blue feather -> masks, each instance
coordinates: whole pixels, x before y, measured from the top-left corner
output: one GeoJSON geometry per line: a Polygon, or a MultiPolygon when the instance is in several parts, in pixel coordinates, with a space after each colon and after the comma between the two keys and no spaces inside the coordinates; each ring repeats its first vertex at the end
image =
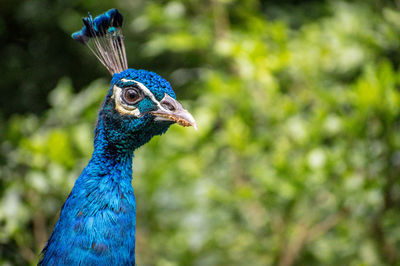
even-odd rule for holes
{"type": "Polygon", "coordinates": [[[133,189],[131,184],[132,178],[132,165],[133,151],[147,142],[154,136],[165,133],[173,122],[155,122],[153,117],[146,112],[157,108],[150,99],[145,98],[137,104],[137,108],[146,115],[136,119],[119,113],[113,98],[115,86],[122,87],[130,87],[138,81],[149,89],[156,101],[162,101],[166,94],[175,100],[175,94],[171,87],[170,83],[155,73],[144,70],[128,69],[113,76],[110,87],[100,111],[95,131],[94,151],[91,159],[77,180],[61,211],[60,217],[48,242],[42,253],[43,257],[39,265],[135,265],[135,229],[136,207],[133,189]]]}

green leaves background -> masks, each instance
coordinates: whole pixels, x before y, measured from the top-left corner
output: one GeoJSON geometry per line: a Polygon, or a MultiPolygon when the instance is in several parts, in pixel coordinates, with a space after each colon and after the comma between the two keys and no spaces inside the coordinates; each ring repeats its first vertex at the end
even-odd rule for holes
{"type": "MultiPolygon", "coordinates": [[[[137,227],[137,260],[140,265],[397,265],[400,260],[400,181],[400,127],[399,58],[400,14],[395,1],[293,1],[283,4],[279,2],[217,0],[209,1],[121,1],[110,3],[78,2],[72,6],[53,9],[58,18],[55,28],[67,36],[80,27],[80,18],[89,9],[94,15],[115,6],[125,15],[125,31],[130,67],[152,69],[170,80],[185,107],[193,113],[199,125],[199,131],[174,126],[163,136],[154,139],[135,153],[133,179],[138,208],[137,227]]],[[[12,115],[3,110],[0,149],[0,264],[34,264],[57,218],[57,213],[91,154],[93,131],[98,109],[108,87],[108,77],[86,48],[74,43],[66,43],[57,48],[61,54],[64,46],[74,50],[67,56],[81,58],[79,73],[74,73],[68,65],[54,66],[56,74],[66,71],[38,108],[29,113],[23,108],[12,115]],[[88,79],[96,75],[102,79],[88,79]]],[[[30,11],[34,20],[39,14],[33,4],[21,0],[21,13],[30,11]]],[[[56,4],[39,1],[45,6],[56,4]]],[[[34,86],[41,85],[39,77],[34,86]]]]}

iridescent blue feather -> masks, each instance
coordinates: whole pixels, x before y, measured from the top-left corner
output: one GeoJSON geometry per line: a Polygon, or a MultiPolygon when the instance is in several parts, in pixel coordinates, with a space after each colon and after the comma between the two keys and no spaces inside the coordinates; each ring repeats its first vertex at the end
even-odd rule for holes
{"type": "Polygon", "coordinates": [[[95,131],[94,150],[91,159],[77,180],[68,198],[62,208],[59,219],[43,251],[39,265],[135,265],[135,242],[136,204],[132,184],[132,165],[133,151],[148,142],[153,136],[164,134],[172,123],[177,123],[183,126],[196,126],[194,119],[176,99],[170,83],[155,73],[144,70],[127,69],[127,65],[121,29],[123,17],[116,9],[112,9],[93,19],[91,15],[83,19],[84,27],[72,35],[75,40],[88,45],[113,76],[110,87],[100,110],[95,131]],[[129,104],[126,100],[132,100],[129,104]]]}
{"type": "MultiPolygon", "coordinates": [[[[135,265],[135,233],[136,205],[132,185],[132,165],[133,151],[149,141],[153,136],[165,133],[171,123],[160,124],[155,122],[149,113],[137,120],[120,114],[115,108],[115,103],[113,99],[113,86],[130,86],[130,82],[121,82],[125,79],[134,80],[143,84],[149,89],[156,100],[161,100],[166,94],[175,99],[175,94],[171,88],[170,83],[155,73],[144,70],[128,69],[113,76],[110,88],[106,96],[99,114],[95,132],[94,151],[91,159],[76,182],[60,213],[60,217],[48,242],[42,253],[43,257],[38,265],[135,265]]],[[[146,98],[137,105],[140,111],[144,113],[155,106],[146,98]]]]}

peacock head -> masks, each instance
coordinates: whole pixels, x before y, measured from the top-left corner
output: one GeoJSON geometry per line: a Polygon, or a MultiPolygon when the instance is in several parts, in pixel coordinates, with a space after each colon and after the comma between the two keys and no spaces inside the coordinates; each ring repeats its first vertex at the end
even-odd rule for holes
{"type": "Polygon", "coordinates": [[[77,41],[88,46],[98,59],[105,66],[112,76],[111,86],[101,109],[95,135],[102,131],[108,142],[119,147],[141,146],[154,136],[164,133],[172,123],[176,123],[182,126],[192,126],[196,129],[196,123],[191,114],[178,102],[169,82],[153,72],[142,70],[128,69],[124,41],[121,28],[123,19],[122,15],[114,8],[94,18],[90,15],[83,19],[84,27],[79,31],[71,35],[77,41]]]}
{"type": "Polygon", "coordinates": [[[142,145],[155,135],[159,135],[166,132],[170,125],[175,123],[185,127],[192,126],[197,129],[195,121],[192,115],[186,110],[182,106],[176,99],[175,94],[168,81],[164,79],[156,73],[144,70],[127,69],[119,73],[114,74],[111,82],[111,86],[105,99],[100,114],[99,120],[102,124],[97,126],[104,127],[104,132],[109,142],[119,145],[132,143],[139,146],[142,145]]]}

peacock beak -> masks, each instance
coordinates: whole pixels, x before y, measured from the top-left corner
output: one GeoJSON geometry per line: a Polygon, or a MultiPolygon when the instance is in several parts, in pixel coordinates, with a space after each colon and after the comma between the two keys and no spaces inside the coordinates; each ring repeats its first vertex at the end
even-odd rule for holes
{"type": "Polygon", "coordinates": [[[155,111],[149,112],[155,116],[155,121],[170,121],[175,122],[182,126],[186,127],[193,126],[194,129],[197,130],[197,126],[195,121],[192,115],[185,109],[183,107],[178,101],[169,96],[170,95],[165,94],[164,98],[160,102],[159,109],[155,111]]]}

